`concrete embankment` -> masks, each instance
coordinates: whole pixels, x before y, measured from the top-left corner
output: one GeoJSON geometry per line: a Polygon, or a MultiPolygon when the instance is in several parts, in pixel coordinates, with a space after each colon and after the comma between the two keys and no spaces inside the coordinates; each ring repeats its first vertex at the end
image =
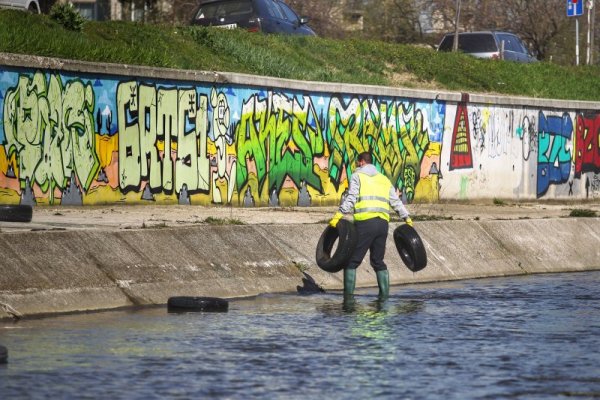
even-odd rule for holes
{"type": "MultiPolygon", "coordinates": [[[[29,231],[3,232],[0,236],[0,248],[4,249],[0,262],[0,318],[107,309],[139,305],[165,304],[168,297],[177,295],[231,297],[248,296],[272,292],[294,292],[301,288],[310,287],[313,282],[327,290],[336,290],[342,287],[342,273],[330,274],[319,269],[315,262],[315,247],[325,224],[307,224],[210,225],[122,230],[29,231]]],[[[413,274],[402,263],[390,235],[386,257],[393,284],[399,284],[551,272],[579,271],[600,269],[600,218],[550,218],[544,219],[429,221],[418,223],[416,227],[425,243],[428,254],[428,266],[422,271],[413,274]]],[[[375,276],[369,265],[368,258],[359,269],[358,286],[376,286],[375,276]]]]}

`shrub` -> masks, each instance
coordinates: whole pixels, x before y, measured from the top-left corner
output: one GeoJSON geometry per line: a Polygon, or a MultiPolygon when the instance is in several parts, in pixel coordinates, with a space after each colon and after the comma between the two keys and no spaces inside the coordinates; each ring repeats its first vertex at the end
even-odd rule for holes
{"type": "Polygon", "coordinates": [[[70,3],[64,3],[60,4],[56,3],[50,10],[50,18],[56,21],[65,28],[69,30],[76,31],[81,31],[85,22],[86,22],[85,18],[79,14],[78,10],[70,3]]]}
{"type": "Polygon", "coordinates": [[[204,223],[206,223],[210,225],[244,225],[244,222],[241,221],[237,219],[226,219],[211,217],[207,217],[204,221],[204,223]]]}
{"type": "Polygon", "coordinates": [[[596,211],[588,209],[572,209],[569,215],[571,217],[597,217],[597,215],[596,211]]]}

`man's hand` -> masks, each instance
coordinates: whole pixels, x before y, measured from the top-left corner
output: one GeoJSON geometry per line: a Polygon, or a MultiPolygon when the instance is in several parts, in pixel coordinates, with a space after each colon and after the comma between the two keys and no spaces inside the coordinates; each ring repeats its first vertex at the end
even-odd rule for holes
{"type": "Polygon", "coordinates": [[[343,216],[344,215],[340,212],[336,212],[336,213],[333,218],[329,221],[329,225],[335,229],[339,221],[343,216]]]}
{"type": "Polygon", "coordinates": [[[406,217],[404,220],[406,224],[410,226],[411,227],[413,227],[413,222],[411,218],[410,217],[406,217]]]}

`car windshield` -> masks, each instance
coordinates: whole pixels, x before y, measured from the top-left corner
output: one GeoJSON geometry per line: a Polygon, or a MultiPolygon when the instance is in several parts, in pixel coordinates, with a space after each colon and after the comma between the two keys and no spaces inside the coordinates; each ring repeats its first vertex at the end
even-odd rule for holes
{"type": "Polygon", "coordinates": [[[527,52],[521,45],[516,37],[512,35],[505,34],[501,34],[499,35],[498,36],[499,40],[504,42],[504,50],[507,51],[512,51],[526,54],[527,52]]]}
{"type": "MultiPolygon", "coordinates": [[[[494,38],[491,34],[459,34],[459,50],[468,53],[478,53],[498,51],[494,38]]],[[[439,49],[442,51],[450,51],[453,46],[454,35],[447,35],[440,45],[439,49]]]]}
{"type": "Polygon", "coordinates": [[[298,17],[293,10],[288,7],[285,3],[279,3],[279,5],[285,15],[288,20],[294,22],[298,21],[299,18],[298,17]]]}
{"type": "Polygon", "coordinates": [[[213,19],[218,17],[244,15],[252,12],[252,2],[249,0],[231,0],[229,1],[223,1],[207,3],[200,8],[196,16],[197,20],[206,19],[213,19]]]}

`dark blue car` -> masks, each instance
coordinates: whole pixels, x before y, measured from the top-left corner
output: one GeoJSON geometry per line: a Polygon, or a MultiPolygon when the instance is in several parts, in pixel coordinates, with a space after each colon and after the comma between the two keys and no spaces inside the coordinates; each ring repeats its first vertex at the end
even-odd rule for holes
{"type": "Polygon", "coordinates": [[[286,4],[279,0],[210,0],[202,3],[195,14],[192,24],[206,26],[212,26],[226,28],[241,28],[253,32],[278,33],[296,35],[315,35],[314,31],[307,25],[308,19],[304,17],[300,17],[286,4]]]}

